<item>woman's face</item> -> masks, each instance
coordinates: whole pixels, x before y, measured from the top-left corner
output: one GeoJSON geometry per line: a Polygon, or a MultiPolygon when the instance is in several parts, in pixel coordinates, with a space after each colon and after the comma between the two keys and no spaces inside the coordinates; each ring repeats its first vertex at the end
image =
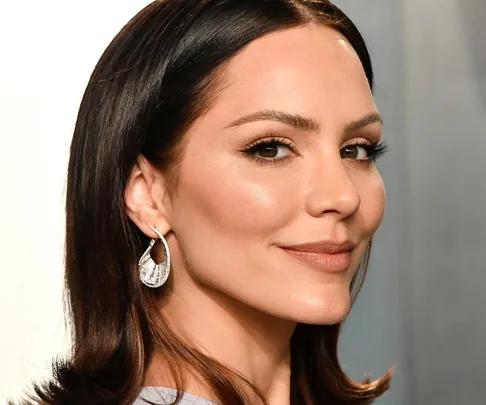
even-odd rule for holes
{"type": "Polygon", "coordinates": [[[198,285],[262,312],[301,323],[328,324],[339,322],[348,312],[350,305],[350,285],[368,245],[384,214],[385,196],[383,184],[372,160],[381,134],[379,115],[358,56],[342,35],[327,27],[308,25],[272,33],[254,41],[230,62],[224,74],[224,85],[211,109],[197,120],[189,131],[180,167],[178,189],[167,217],[173,232],[168,241],[177,257],[174,272],[186,271],[198,285]]]}

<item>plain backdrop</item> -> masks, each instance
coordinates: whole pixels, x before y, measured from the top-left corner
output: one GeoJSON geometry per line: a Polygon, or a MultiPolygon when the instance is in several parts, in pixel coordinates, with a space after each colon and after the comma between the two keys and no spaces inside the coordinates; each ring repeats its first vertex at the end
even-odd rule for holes
{"type": "MultiPolygon", "coordinates": [[[[387,214],[376,237],[370,270],[363,290],[345,326],[341,349],[344,367],[354,377],[379,376],[391,366],[396,366],[392,390],[377,402],[381,405],[485,405],[484,386],[486,379],[486,212],[486,157],[486,38],[484,31],[486,0],[336,0],[358,25],[369,44],[376,71],[376,99],[385,121],[385,137],[393,148],[380,164],[388,195],[387,214]]],[[[149,3],[144,0],[0,0],[0,365],[0,404],[9,396],[17,396],[32,378],[47,376],[51,357],[67,351],[68,343],[62,316],[62,297],[65,177],[70,142],[81,97],[98,58],[116,33],[139,10],[149,3]]]]}

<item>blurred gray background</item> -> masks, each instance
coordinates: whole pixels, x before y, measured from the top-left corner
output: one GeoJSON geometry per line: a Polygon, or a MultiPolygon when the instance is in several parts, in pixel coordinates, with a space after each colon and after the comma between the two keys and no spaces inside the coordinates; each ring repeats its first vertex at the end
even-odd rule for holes
{"type": "Polygon", "coordinates": [[[395,373],[391,391],[376,403],[380,405],[486,405],[486,77],[486,0],[335,0],[360,28],[370,48],[376,71],[376,98],[385,120],[385,136],[392,149],[379,165],[387,187],[388,205],[385,220],[376,237],[370,271],[361,295],[345,325],[341,347],[342,359],[346,369],[353,377],[360,378],[366,374],[377,377],[394,365],[395,373]]]}

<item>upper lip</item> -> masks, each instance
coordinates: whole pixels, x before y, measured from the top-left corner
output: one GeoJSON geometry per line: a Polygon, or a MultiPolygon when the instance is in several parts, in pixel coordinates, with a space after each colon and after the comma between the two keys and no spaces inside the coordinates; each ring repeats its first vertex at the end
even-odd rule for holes
{"type": "Polygon", "coordinates": [[[355,248],[356,244],[350,241],[339,242],[335,241],[318,241],[314,242],[285,246],[280,246],[284,249],[302,252],[313,253],[336,254],[349,252],[355,248]]]}

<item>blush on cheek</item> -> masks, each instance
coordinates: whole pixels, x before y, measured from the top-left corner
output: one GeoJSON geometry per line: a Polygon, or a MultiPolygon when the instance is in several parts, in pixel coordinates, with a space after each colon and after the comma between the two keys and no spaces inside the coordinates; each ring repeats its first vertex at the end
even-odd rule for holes
{"type": "Polygon", "coordinates": [[[372,173],[367,173],[366,178],[355,182],[358,186],[358,191],[361,197],[360,212],[360,217],[363,221],[362,226],[363,235],[367,235],[371,236],[377,229],[381,223],[385,212],[385,191],[383,182],[377,171],[372,173]]]}
{"type": "Polygon", "coordinates": [[[288,192],[284,192],[269,181],[268,184],[247,180],[241,174],[224,171],[220,171],[216,173],[212,172],[190,177],[183,187],[184,198],[194,202],[194,209],[198,210],[202,215],[211,219],[213,225],[250,234],[260,234],[267,233],[284,225],[292,216],[294,211],[289,203],[288,192]]]}
{"type": "Polygon", "coordinates": [[[370,204],[372,212],[370,214],[370,218],[377,218],[372,225],[373,229],[373,234],[377,230],[383,219],[385,213],[386,197],[384,186],[382,180],[381,182],[381,176],[374,189],[375,200],[375,204],[370,204]]]}

